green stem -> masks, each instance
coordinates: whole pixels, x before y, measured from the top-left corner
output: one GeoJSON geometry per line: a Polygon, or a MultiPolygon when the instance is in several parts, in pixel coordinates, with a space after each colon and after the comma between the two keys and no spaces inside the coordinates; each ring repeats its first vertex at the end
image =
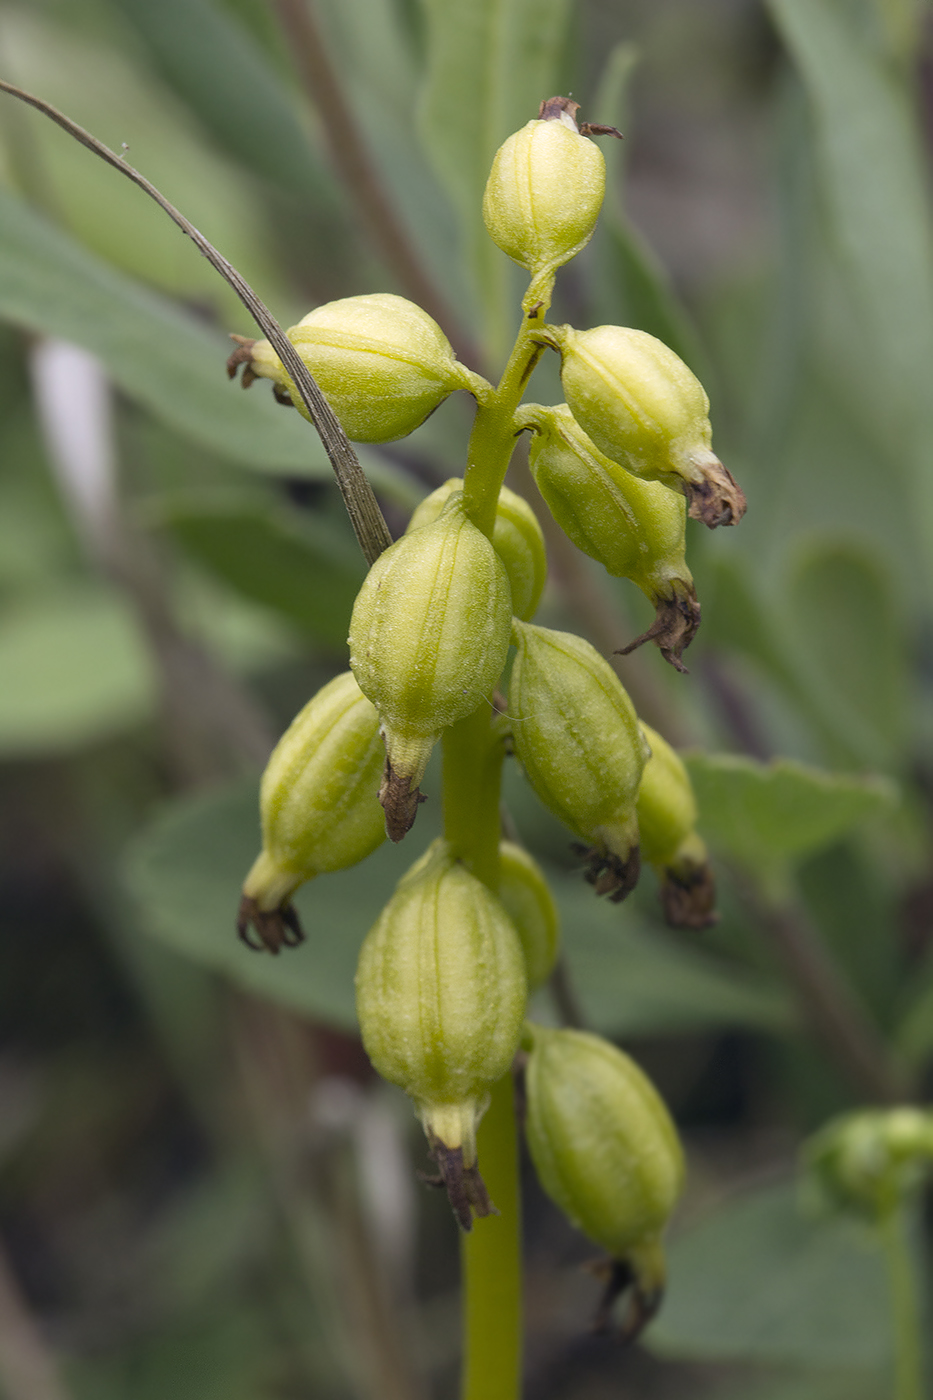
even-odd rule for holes
{"type": "Polygon", "coordinates": [[[910,1207],[902,1201],[881,1218],[880,1228],[887,1266],[892,1305],[894,1326],[896,1382],[895,1400],[923,1400],[923,1350],[920,1321],[920,1304],[915,1263],[912,1254],[910,1234],[910,1207]]]}
{"type": "Polygon", "coordinates": [[[517,1400],[520,1394],[522,1349],[521,1238],[517,1139],[512,1078],[510,1074],[493,1086],[491,1103],[478,1131],[478,1154],[484,1180],[499,1213],[476,1221],[471,1233],[462,1237],[462,1265],[464,1284],[464,1323],[465,1345],[462,1400],[517,1400]]]}
{"type": "Polygon", "coordinates": [[[544,348],[533,338],[544,327],[554,275],[539,289],[540,297],[523,318],[513,349],[496,391],[487,402],[478,406],[469,444],[464,483],[464,506],[471,519],[488,537],[492,534],[499,491],[505,476],[516,441],[515,412],[523,397],[528,380],[544,348]]]}
{"type": "Polygon", "coordinates": [[[499,882],[500,798],[501,772],[505,749],[496,716],[489,703],[485,702],[471,715],[446,729],[442,735],[443,770],[443,811],[445,836],[457,858],[462,860],[475,875],[495,892],[499,882]]]}

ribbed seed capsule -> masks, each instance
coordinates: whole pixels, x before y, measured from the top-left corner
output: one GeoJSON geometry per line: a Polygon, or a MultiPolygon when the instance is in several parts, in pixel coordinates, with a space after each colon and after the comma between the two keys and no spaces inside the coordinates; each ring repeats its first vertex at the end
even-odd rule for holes
{"type": "Polygon", "coordinates": [[[558,910],[543,871],[527,850],[513,842],[502,841],[499,848],[500,864],[499,898],[518,932],[524,956],[529,991],[534,991],[545,982],[553,970],[557,955],[560,935],[558,910]]]}
{"type": "MultiPolygon", "coordinates": [[[[514,615],[523,620],[530,620],[536,610],[546,581],[547,565],[544,541],[540,526],[530,505],[504,485],[499,492],[492,542],[505,567],[509,580],[514,615]]],[[[463,490],[463,479],[450,478],[422,501],[412,515],[406,533],[433,522],[440,514],[451,495],[463,490]]]]}
{"type": "Polygon", "coordinates": [[[507,656],[511,617],[511,598],[506,570],[491,543],[466,517],[460,494],[454,494],[436,521],[399,539],[377,559],[365,579],[353,609],[349,636],[350,664],[359,686],[379,712],[386,749],[386,768],[380,796],[390,837],[399,841],[413,824],[419,799],[418,787],[434,744],[443,729],[470,714],[495,687],[507,656]]]}
{"type": "MultiPolygon", "coordinates": [[[[452,391],[463,388],[482,398],[490,390],[487,382],[458,362],[440,327],[418,305],[390,293],[346,298],[319,306],[286,332],[350,438],[362,442],[382,442],[404,437],[420,425],[452,391]]],[[[232,374],[238,363],[245,363],[244,388],[257,377],[269,378],[278,386],[278,396],[292,401],[304,416],[309,416],[284,367],[268,341],[244,341],[227,363],[232,374]]]]}
{"type": "Polygon", "coordinates": [[[564,98],[542,103],[541,115],[508,138],[495,156],[483,199],[483,215],[488,233],[499,248],[535,275],[549,274],[578,254],[592,236],[605,194],[605,162],[600,151],[587,136],[581,135],[574,116],[579,105],[564,98]]]}
{"type": "Polygon", "coordinates": [[[641,480],[601,453],[577,423],[566,404],[551,409],[529,404],[521,410],[520,421],[533,429],[529,466],[554,519],[578,548],[603,565],[612,576],[628,578],[640,588],[656,608],[654,625],[623,650],[624,655],[651,639],[676,669],[686,671],[680,659],[699,627],[700,607],[685,556],[686,505],[683,498],[660,483],[641,480]]]}
{"type": "Polygon", "coordinates": [[[639,871],[639,841],[636,808],[637,793],[649,752],[629,697],[609,664],[581,637],[515,621],[512,634],[517,651],[510,679],[508,707],[516,753],[537,795],[552,812],[589,845],[587,877],[599,893],[620,901],[635,887],[639,871]]]}
{"type": "Polygon", "coordinates": [[[658,339],[642,331],[607,325],[580,332],[569,325],[542,329],[541,339],[560,351],[562,383],[572,415],[604,455],[623,464],[634,474],[649,480],[658,480],[686,495],[690,516],[712,527],[737,523],[746,510],[745,496],[712,450],[708,398],[699,381],[679,357],[658,339]]]}
{"type": "Polygon", "coordinates": [[[637,803],[642,857],[654,866],[660,882],[662,903],[667,921],[674,927],[701,929],[717,923],[715,883],[705,845],[696,832],[698,814],[690,777],[680,757],[668,742],[654,730],[642,723],[642,730],[652,752],[642,776],[637,803]]]}
{"type": "Polygon", "coordinates": [[[364,1045],[377,1072],[412,1096],[462,1228],[470,1230],[472,1214],[489,1214],[491,1206],[476,1164],[476,1127],[487,1105],[490,1086],[508,1072],[520,1039],[526,999],[526,978],[519,936],[499,900],[451,854],[446,842],[438,840],[402,880],[362,947],[356,981],[358,1017],[364,1045]]]}
{"type": "Polygon", "coordinates": [[[276,745],[263,775],[260,796],[263,849],[245,880],[238,920],[239,935],[252,947],[264,947],[274,953],[304,938],[289,898],[300,885],[320,874],[345,869],[365,859],[384,840],[384,820],[377,798],[383,755],[377,711],[361,692],[349,671],[329,682],[308,702],[276,745]],[[262,943],[252,943],[248,932],[254,927],[262,943]]]}
{"type": "Polygon", "coordinates": [[[933,1112],[911,1106],[901,1106],[888,1109],[863,1109],[833,1119],[804,1145],[803,1159],[823,1197],[834,1205],[877,1218],[885,1216],[900,1205],[907,1194],[917,1189],[933,1173],[933,1112]]]}
{"type": "Polygon", "coordinates": [[[536,1025],[526,1027],[531,1043],[526,1072],[527,1115],[525,1129],[530,1152],[542,1187],[574,1224],[609,1253],[615,1262],[599,1318],[605,1326],[614,1297],[631,1283],[633,1290],[633,1305],[623,1331],[633,1337],[656,1312],[663,1294],[666,1273],[660,1237],[683,1187],[684,1161],[677,1133],[664,1104],[648,1079],[631,1059],[599,1036],[575,1030],[550,1030],[536,1025]]]}

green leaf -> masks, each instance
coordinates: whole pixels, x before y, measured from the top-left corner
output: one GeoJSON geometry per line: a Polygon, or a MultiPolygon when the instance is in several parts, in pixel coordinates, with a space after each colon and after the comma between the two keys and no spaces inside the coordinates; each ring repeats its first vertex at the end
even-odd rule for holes
{"type": "Polygon", "coordinates": [[[258,785],[253,781],[171,804],[131,845],[126,864],[128,888],[139,905],[147,929],[178,952],[230,978],[233,982],[307,1016],[346,1029],[355,1029],[354,974],[360,944],[397,883],[435,833],[431,820],[440,804],[433,800],[420,810],[415,844],[387,842],[366,860],[365,867],[320,877],[299,891],[295,901],[307,938],[304,944],[277,957],[251,951],[236,937],[235,922],[242,882],[260,849],[258,785]]]}
{"type": "MultiPolygon", "coordinates": [[[[227,380],[224,365],[231,343],[167,301],[99,261],[22,202],[0,188],[0,317],[33,331],[75,342],[99,356],[115,383],[131,397],[179,431],[212,450],[257,471],[330,479],[333,471],[314,430],[293,411],[278,407],[260,384],[247,393],[227,380]]],[[[396,495],[403,475],[365,451],[359,453],[374,483],[396,495]]]]}
{"type": "Polygon", "coordinates": [[[100,586],[73,582],[60,591],[30,598],[8,609],[0,624],[0,752],[16,757],[67,752],[139,724],[153,713],[155,683],[150,659],[127,606],[118,594],[100,586]]]}
{"type": "Polygon", "coordinates": [[[511,339],[514,314],[508,297],[509,269],[508,259],[491,243],[482,222],[481,203],[493,156],[505,138],[537,116],[540,102],[553,94],[556,66],[562,48],[569,9],[567,0],[473,0],[468,4],[452,4],[447,0],[423,0],[428,23],[428,65],[421,109],[421,130],[425,146],[459,216],[464,246],[482,295],[488,349],[503,354],[511,339]]]}
{"type": "Polygon", "coordinates": [[[881,1367],[892,1353],[890,1306],[880,1249],[866,1228],[840,1218],[808,1218],[798,1207],[794,1185],[780,1184],[735,1197],[696,1224],[672,1236],[668,1252],[669,1289],[659,1318],[648,1335],[651,1347],[665,1354],[691,1358],[793,1363],[832,1367],[881,1367]]]}
{"type": "Polygon", "coordinates": [[[785,995],[760,978],[749,975],[705,953],[679,944],[661,931],[641,924],[629,907],[623,910],[599,898],[580,876],[574,879],[548,872],[560,910],[563,929],[563,946],[572,982],[584,1010],[587,1024],[612,1037],[678,1033],[724,1026],[741,1026],[767,1030],[786,1030],[792,1023],[792,1013],[785,995]]]}
{"type": "Polygon", "coordinates": [[[892,807],[898,798],[893,784],[880,777],[858,777],[829,773],[783,758],[764,764],[743,756],[689,754],[685,757],[699,806],[701,831],[714,843],[753,868],[768,872],[827,846],[866,819],[892,807]]]}
{"type": "Polygon", "coordinates": [[[886,53],[871,48],[870,39],[852,6],[837,0],[770,0],[770,9],[800,71],[812,107],[820,168],[819,188],[831,221],[833,242],[845,268],[849,291],[862,322],[861,346],[872,353],[874,397],[886,412],[889,432],[914,474],[914,500],[928,544],[933,540],[933,482],[927,467],[928,445],[933,420],[927,373],[933,358],[933,238],[930,221],[925,159],[909,83],[902,82],[886,53]]]}
{"type": "Polygon", "coordinates": [[[321,643],[344,654],[352,606],[366,569],[352,536],[348,540],[334,539],[335,531],[324,522],[308,517],[300,528],[281,511],[233,504],[223,508],[178,503],[165,505],[159,515],[186,550],[245,596],[277,611],[321,643]]]}

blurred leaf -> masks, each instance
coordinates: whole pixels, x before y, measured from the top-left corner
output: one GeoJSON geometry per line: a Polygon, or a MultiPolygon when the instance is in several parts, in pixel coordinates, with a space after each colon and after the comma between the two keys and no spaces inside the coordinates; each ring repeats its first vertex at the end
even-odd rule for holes
{"type": "Polygon", "coordinates": [[[912,979],[909,1000],[896,1030],[895,1041],[898,1050],[910,1064],[919,1064],[928,1059],[933,1051],[933,959],[928,955],[922,968],[912,979]]]}
{"type": "Polygon", "coordinates": [[[928,544],[933,541],[933,479],[928,469],[927,446],[933,421],[927,373],[933,358],[933,253],[925,162],[910,86],[902,81],[885,53],[874,49],[852,6],[837,0],[770,0],[770,9],[798,65],[813,108],[821,176],[818,186],[832,222],[833,239],[847,269],[850,291],[863,320],[863,342],[874,354],[875,396],[887,410],[890,431],[914,475],[915,501],[928,544]]]}
{"type": "Polygon", "coordinates": [[[722,847],[754,869],[767,872],[828,845],[867,818],[891,807],[897,801],[897,789],[881,777],[857,777],[829,773],[782,758],[765,765],[740,755],[692,753],[685,756],[700,811],[700,828],[713,844],[722,847]]]}
{"type": "MultiPolygon", "coordinates": [[[[0,189],[0,315],[20,326],[82,345],[100,357],[116,384],[134,399],[199,443],[257,471],[330,479],[333,471],[315,432],[296,412],[279,407],[259,384],[247,393],[227,380],[223,365],[230,350],[229,341],[165,300],[102,263],[26,205],[0,189]]],[[[364,450],[359,453],[373,482],[395,495],[403,475],[364,450]]]]}
{"type": "Polygon", "coordinates": [[[894,602],[890,581],[870,552],[852,545],[830,543],[812,547],[799,560],[788,584],[788,624],[796,654],[828,726],[847,749],[863,761],[883,767],[898,766],[908,736],[906,726],[906,656],[902,626],[894,602]]]}
{"type": "Polygon", "coordinates": [[[724,1026],[748,1026],[770,1030],[785,1030],[792,1022],[792,1012],[784,994],[767,983],[699,950],[683,946],[661,931],[640,923],[630,907],[623,910],[598,898],[585,881],[548,872],[561,912],[564,948],[574,988],[581,1001],[588,1023],[609,1036],[673,1033],[724,1026]]]}
{"type": "Polygon", "coordinates": [[[649,1333],[649,1345],[665,1354],[706,1359],[752,1360],[843,1367],[883,1367],[892,1350],[889,1298],[881,1253],[866,1229],[838,1217],[809,1219],[798,1208],[794,1185],[784,1184],[748,1192],[730,1200],[699,1222],[672,1236],[668,1250],[669,1288],[661,1314],[649,1333]]]}
{"type": "Polygon", "coordinates": [[[244,595],[279,612],[324,645],[344,652],[352,606],[366,571],[363,560],[351,537],[346,549],[326,524],[308,517],[298,529],[283,512],[234,505],[221,509],[178,503],[161,510],[162,520],[190,553],[244,595]]]}
{"type": "Polygon", "coordinates": [[[564,39],[569,8],[567,0],[474,0],[469,4],[452,4],[447,0],[423,0],[428,23],[428,65],[420,115],[423,141],[460,217],[464,246],[482,296],[488,349],[497,354],[508,350],[514,313],[505,294],[509,276],[509,261],[489,239],[482,220],[481,203],[493,156],[503,140],[537,116],[540,102],[553,94],[554,74],[564,39]]]}
{"type": "Polygon", "coordinates": [[[358,868],[318,878],[298,892],[295,901],[307,938],[304,944],[277,957],[251,951],[236,937],[235,922],[242,882],[260,849],[257,782],[251,782],[172,804],[133,842],[127,857],[127,883],[141,910],[147,929],[183,955],[226,975],[237,984],[317,1020],[347,1029],[355,1028],[354,977],[359,946],[398,881],[434,834],[430,810],[421,809],[414,845],[386,843],[367,860],[363,877],[358,868]]]}
{"type": "Polygon", "coordinates": [[[116,0],[117,7],[138,30],[158,71],[197,114],[219,145],[258,174],[276,181],[290,191],[298,191],[333,204],[335,197],[333,177],[317,156],[295,110],[299,99],[292,100],[282,79],[244,29],[229,14],[209,0],[161,0],[155,5],[146,0],[116,0]]]}
{"type": "Polygon", "coordinates": [[[72,582],[66,589],[22,601],[0,617],[0,751],[15,757],[69,751],[135,725],[151,716],[154,704],[154,680],[151,664],[132,617],[119,595],[100,586],[72,582]]]}
{"type": "Polygon", "coordinates": [[[879,1373],[863,1367],[858,1369],[803,1371],[782,1372],[764,1379],[743,1376],[735,1386],[727,1383],[724,1389],[716,1391],[715,1400],[877,1400],[890,1387],[890,1366],[879,1373]]]}

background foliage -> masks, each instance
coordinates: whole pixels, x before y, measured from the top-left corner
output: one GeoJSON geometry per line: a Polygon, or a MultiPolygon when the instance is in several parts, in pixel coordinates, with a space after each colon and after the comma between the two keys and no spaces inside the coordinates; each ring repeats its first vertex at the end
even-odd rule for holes
{"type": "MultiPolygon", "coordinates": [[[[573,91],[588,118],[625,127],[598,236],[558,282],[557,320],[635,324],[672,343],[709,385],[717,449],[748,492],[741,528],[688,539],[705,616],[685,681],[642,652],[619,666],[643,716],[676,743],[704,751],[689,762],[721,877],[723,922],[704,936],[678,937],[661,926],[650,876],[622,910],[596,902],[574,873],[565,835],[509,773],[507,799],[517,830],[553,873],[563,912],[570,992],[587,1023],[622,1040],[657,1079],[685,1131],[693,1170],[671,1243],[671,1294],[645,1349],[631,1354],[585,1333],[598,1285],[578,1268],[588,1249],[528,1183],[528,1397],[585,1400],[611,1395],[817,1400],[887,1394],[891,1340],[881,1264],[867,1229],[802,1211],[791,1183],[798,1141],[840,1108],[922,1094],[933,1044],[931,666],[933,264],[928,191],[931,37],[922,0],[585,0],[317,0],[313,11],[296,0],[2,0],[0,73],[54,102],[142,169],[244,273],[286,326],[319,300],[383,289],[426,300],[474,367],[494,370],[511,337],[520,282],[480,227],[480,196],[494,148],[553,91],[573,91]]],[[[245,396],[223,376],[228,331],[250,332],[238,302],[154,205],[39,117],[4,98],[0,119],[0,816],[3,827],[0,1061],[0,1160],[6,1264],[19,1289],[0,1308],[0,1355],[30,1313],[45,1339],[27,1388],[0,1362],[10,1398],[307,1397],[415,1400],[450,1393],[457,1352],[455,1231],[443,1205],[412,1183],[423,1154],[405,1104],[373,1082],[353,1032],[352,971],[359,942],[413,851],[381,849],[360,872],[320,879],[298,899],[309,943],[280,961],[250,955],[232,934],[238,886],[257,846],[256,781],[267,748],[310,692],[345,664],[346,620],[364,569],[315,437],[258,386],[245,396]],[[47,349],[61,339],[96,357],[58,360],[47,349]]],[[[409,440],[360,453],[396,532],[421,494],[460,469],[468,418],[451,400],[409,440]]],[[[648,624],[646,603],[549,539],[554,578],[541,619],[581,631],[607,653],[648,624]]],[[[419,816],[420,841],[430,836],[436,798],[419,816]]]]}

